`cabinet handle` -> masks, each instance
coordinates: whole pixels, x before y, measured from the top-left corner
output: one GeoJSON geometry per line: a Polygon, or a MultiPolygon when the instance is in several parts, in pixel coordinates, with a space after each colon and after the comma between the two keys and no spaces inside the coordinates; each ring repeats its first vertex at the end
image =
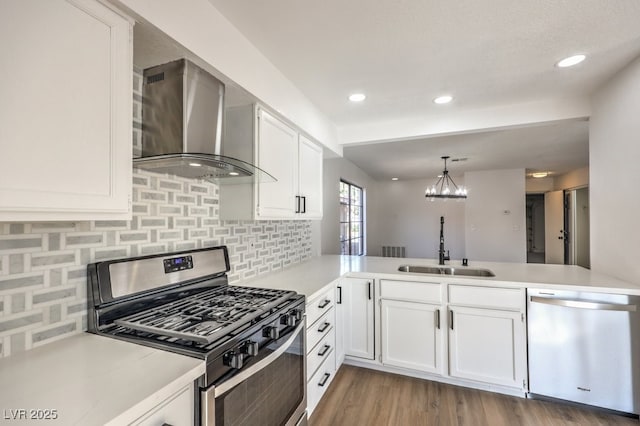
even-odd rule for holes
{"type": "Polygon", "coordinates": [[[371,283],[369,280],[368,285],[368,299],[371,300],[372,298],[372,290],[371,283]]]}
{"type": "Polygon", "coordinates": [[[324,345],[323,349],[319,352],[318,351],[318,356],[322,357],[323,356],[327,353],[330,348],[331,348],[330,345],[324,345]]]}
{"type": "Polygon", "coordinates": [[[326,306],[330,304],[330,300],[325,299],[318,307],[321,309],[325,308],[326,306]]]}
{"type": "Polygon", "coordinates": [[[339,298],[337,302],[337,304],[342,304],[342,288],[341,286],[337,286],[337,287],[339,294],[339,298]]]}
{"type": "Polygon", "coordinates": [[[295,196],[296,200],[296,208],[295,213],[300,213],[300,196],[295,196]]]}
{"type": "Polygon", "coordinates": [[[454,328],[454,314],[452,310],[449,311],[450,315],[450,327],[452,331],[454,328]]]}
{"type": "Polygon", "coordinates": [[[318,332],[324,332],[331,324],[327,322],[325,322],[319,329],[318,327],[318,332]]]}
{"type": "Polygon", "coordinates": [[[326,383],[330,377],[330,375],[329,373],[325,373],[322,380],[317,384],[321,387],[325,386],[326,383]]]}
{"type": "Polygon", "coordinates": [[[437,309],[435,311],[435,316],[436,328],[439,329],[440,329],[440,311],[441,310],[437,309]]]}
{"type": "Polygon", "coordinates": [[[306,213],[306,196],[303,196],[299,198],[303,199],[302,200],[302,209],[301,213],[306,213]]]}

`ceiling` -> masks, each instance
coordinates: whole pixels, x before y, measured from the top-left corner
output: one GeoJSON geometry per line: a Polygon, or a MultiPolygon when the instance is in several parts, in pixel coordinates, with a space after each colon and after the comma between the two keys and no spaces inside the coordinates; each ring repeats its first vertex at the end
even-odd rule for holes
{"type": "MultiPolygon", "coordinates": [[[[380,2],[365,0],[280,0],[267,2],[244,0],[208,0],[340,129],[417,116],[445,121],[470,112],[559,99],[584,98],[640,53],[640,0],[537,0],[533,2],[516,2],[512,0],[469,0],[450,2],[439,0],[395,0],[380,2]],[[587,60],[576,67],[561,69],[553,66],[558,60],[576,53],[588,54],[587,60]],[[446,93],[454,95],[453,103],[437,106],[431,99],[446,93]],[[368,98],[358,105],[346,99],[353,92],[364,92],[368,98]]],[[[490,166],[553,169],[557,173],[568,168],[588,165],[588,124],[570,122],[563,126],[553,122],[544,129],[539,126],[398,142],[387,144],[345,146],[344,155],[375,177],[386,178],[395,170],[406,170],[407,176],[424,177],[430,167],[410,166],[415,163],[439,162],[440,155],[469,157],[466,167],[483,169],[490,166]],[[515,161],[519,152],[523,161],[515,161]]]]}

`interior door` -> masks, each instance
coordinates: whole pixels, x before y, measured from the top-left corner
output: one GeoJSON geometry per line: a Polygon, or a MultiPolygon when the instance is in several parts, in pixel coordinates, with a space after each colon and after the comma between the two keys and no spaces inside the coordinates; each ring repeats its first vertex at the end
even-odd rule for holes
{"type": "Polygon", "coordinates": [[[564,264],[564,201],[563,190],[545,193],[545,263],[550,264],[564,264]]]}

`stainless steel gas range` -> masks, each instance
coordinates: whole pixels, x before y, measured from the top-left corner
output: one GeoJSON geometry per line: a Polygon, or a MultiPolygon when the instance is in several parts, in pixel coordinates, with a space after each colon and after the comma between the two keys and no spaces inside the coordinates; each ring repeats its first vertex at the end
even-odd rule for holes
{"type": "Polygon", "coordinates": [[[206,363],[206,374],[197,384],[195,425],[289,425],[306,424],[305,317],[305,301],[303,296],[291,291],[230,286],[226,274],[230,269],[227,247],[211,248],[93,263],[88,266],[88,328],[91,332],[203,359],[206,363]]]}

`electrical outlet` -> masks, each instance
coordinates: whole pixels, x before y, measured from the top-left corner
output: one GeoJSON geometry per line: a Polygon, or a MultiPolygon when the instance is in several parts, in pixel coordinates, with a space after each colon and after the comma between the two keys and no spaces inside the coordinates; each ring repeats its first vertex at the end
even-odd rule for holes
{"type": "Polygon", "coordinates": [[[247,235],[244,240],[248,245],[251,249],[255,248],[256,241],[256,237],[253,235],[247,235]]]}

